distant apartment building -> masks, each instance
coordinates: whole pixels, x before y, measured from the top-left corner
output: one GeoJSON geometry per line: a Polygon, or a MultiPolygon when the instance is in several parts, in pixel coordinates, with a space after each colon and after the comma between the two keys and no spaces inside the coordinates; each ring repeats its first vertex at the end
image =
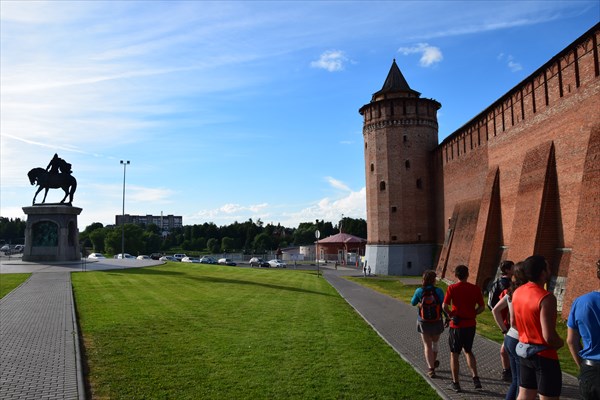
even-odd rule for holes
{"type": "Polygon", "coordinates": [[[164,231],[170,231],[174,229],[183,227],[182,216],[167,215],[165,216],[161,215],[157,216],[153,215],[131,215],[127,214],[123,215],[115,215],[116,225],[118,226],[124,223],[129,223],[147,227],[150,224],[155,224],[164,231]]]}

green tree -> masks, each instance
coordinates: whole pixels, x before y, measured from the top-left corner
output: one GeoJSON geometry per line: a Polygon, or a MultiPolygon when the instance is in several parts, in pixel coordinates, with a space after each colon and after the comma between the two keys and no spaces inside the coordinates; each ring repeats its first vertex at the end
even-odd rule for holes
{"type": "Polygon", "coordinates": [[[234,250],[233,244],[234,246],[234,241],[232,238],[228,237],[223,237],[221,241],[221,251],[224,252],[230,252],[234,250]]]}
{"type": "Polygon", "coordinates": [[[263,253],[268,250],[272,249],[272,242],[271,238],[268,234],[264,233],[261,233],[255,237],[253,245],[254,251],[257,253],[263,253]]]}
{"type": "Polygon", "coordinates": [[[91,241],[94,252],[98,252],[103,253],[105,252],[105,244],[106,230],[103,228],[99,229],[95,229],[89,233],[89,240],[91,241]]]}
{"type": "Polygon", "coordinates": [[[215,238],[209,238],[207,242],[207,248],[209,252],[214,254],[219,252],[219,243],[217,239],[215,238]]]}

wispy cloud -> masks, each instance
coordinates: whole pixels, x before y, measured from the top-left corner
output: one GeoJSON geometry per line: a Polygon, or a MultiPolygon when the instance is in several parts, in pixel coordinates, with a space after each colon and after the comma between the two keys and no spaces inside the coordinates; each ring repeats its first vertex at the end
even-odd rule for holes
{"type": "Polygon", "coordinates": [[[324,69],[330,72],[335,72],[343,70],[345,67],[345,63],[347,63],[348,59],[342,50],[329,50],[322,53],[319,59],[310,63],[311,67],[316,68],[324,69]]]}
{"type": "Polygon", "coordinates": [[[324,178],[332,187],[348,192],[351,192],[351,189],[345,184],[341,181],[329,176],[324,178]]]}
{"type": "Polygon", "coordinates": [[[502,53],[498,55],[498,60],[502,62],[506,62],[506,64],[512,73],[513,72],[517,72],[523,69],[521,64],[519,62],[515,61],[513,56],[511,55],[506,55],[502,53]]]}
{"type": "Polygon", "coordinates": [[[440,62],[444,59],[441,51],[438,47],[432,46],[427,43],[419,43],[415,45],[408,47],[402,47],[397,50],[404,55],[417,54],[421,54],[419,64],[424,67],[428,67],[440,62]]]}

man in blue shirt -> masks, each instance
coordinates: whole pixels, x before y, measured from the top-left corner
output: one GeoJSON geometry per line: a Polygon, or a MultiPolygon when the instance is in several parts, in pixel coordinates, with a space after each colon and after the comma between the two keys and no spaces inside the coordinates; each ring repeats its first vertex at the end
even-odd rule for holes
{"type": "MultiPolygon", "coordinates": [[[[577,298],[572,305],[567,324],[568,328],[567,343],[573,358],[580,368],[580,373],[579,377],[581,398],[585,400],[600,400],[600,289],[583,295],[577,298]]],[[[600,259],[596,264],[596,274],[600,282],[600,259]]]]}

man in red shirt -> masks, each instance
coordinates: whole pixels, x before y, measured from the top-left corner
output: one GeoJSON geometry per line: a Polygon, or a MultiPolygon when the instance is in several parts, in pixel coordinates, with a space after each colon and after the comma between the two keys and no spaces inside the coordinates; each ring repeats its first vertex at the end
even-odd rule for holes
{"type": "Polygon", "coordinates": [[[452,382],[450,388],[457,392],[461,391],[459,380],[459,357],[462,350],[464,349],[468,367],[470,368],[472,374],[474,386],[477,390],[482,388],[480,380],[478,376],[476,359],[472,351],[472,347],[476,329],[476,316],[485,310],[485,305],[481,290],[478,286],[467,282],[469,275],[468,267],[460,265],[455,268],[455,275],[459,282],[449,286],[445,295],[443,307],[451,319],[449,334],[449,342],[451,354],[451,364],[452,382]]]}
{"type": "Polygon", "coordinates": [[[517,347],[517,353],[520,357],[520,382],[519,399],[535,399],[537,394],[543,400],[558,399],[561,393],[562,377],[557,351],[565,343],[556,331],[557,307],[557,298],[543,287],[552,275],[544,257],[535,255],[527,258],[523,263],[523,271],[529,282],[515,290],[512,301],[515,317],[515,324],[519,334],[519,343],[517,347]],[[519,354],[520,346],[522,354],[519,354]]]}

